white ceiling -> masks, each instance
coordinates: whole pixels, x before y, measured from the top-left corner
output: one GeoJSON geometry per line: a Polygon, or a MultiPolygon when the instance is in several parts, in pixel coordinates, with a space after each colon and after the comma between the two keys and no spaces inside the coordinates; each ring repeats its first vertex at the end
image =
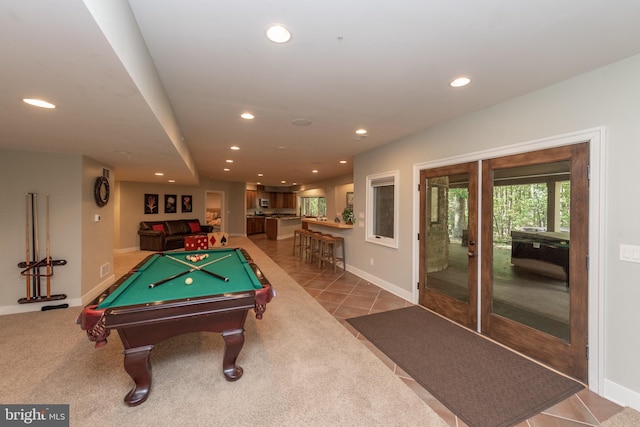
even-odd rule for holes
{"type": "Polygon", "coordinates": [[[255,0],[213,1],[124,0],[44,1],[2,0],[0,7],[0,149],[82,154],[115,167],[117,180],[193,184],[207,178],[229,181],[261,182],[266,185],[299,184],[352,173],[352,156],[449,120],[619,60],[640,53],[640,1],[636,0],[321,0],[255,0]],[[267,41],[264,35],[267,25],[277,22],[286,25],[294,36],[288,44],[278,45],[267,41]],[[59,107],[54,110],[40,110],[19,101],[26,97],[45,98],[59,107]],[[469,86],[455,90],[447,84],[462,74],[473,78],[469,86]],[[255,121],[245,121],[238,117],[244,111],[255,113],[255,121]],[[370,133],[360,140],[353,131],[363,126],[370,133]],[[292,119],[310,119],[309,126],[293,126],[292,119]],[[242,148],[235,153],[228,149],[232,144],[242,148]],[[161,179],[153,175],[157,170],[166,173],[161,179]]]}

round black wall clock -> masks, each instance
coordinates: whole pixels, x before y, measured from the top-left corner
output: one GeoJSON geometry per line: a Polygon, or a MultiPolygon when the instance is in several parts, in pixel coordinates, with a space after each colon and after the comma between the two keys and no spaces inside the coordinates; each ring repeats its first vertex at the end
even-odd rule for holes
{"type": "Polygon", "coordinates": [[[102,207],[106,205],[109,201],[110,191],[108,179],[103,176],[99,176],[101,177],[97,177],[94,186],[94,195],[97,206],[102,207]]]}

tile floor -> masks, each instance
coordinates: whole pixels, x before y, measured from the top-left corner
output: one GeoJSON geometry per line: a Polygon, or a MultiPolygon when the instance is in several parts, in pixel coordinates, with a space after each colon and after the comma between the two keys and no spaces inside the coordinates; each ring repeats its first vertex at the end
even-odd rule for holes
{"type": "MultiPolygon", "coordinates": [[[[267,240],[265,234],[249,236],[251,240],[267,254],[325,308],[330,313],[354,334],[428,404],[451,426],[467,426],[442,404],[354,330],[344,319],[408,306],[412,304],[351,273],[340,270],[334,273],[332,267],[322,268],[317,265],[306,262],[293,254],[292,239],[286,239],[277,241],[267,240]]],[[[619,405],[613,403],[585,389],[569,398],[518,425],[517,427],[596,426],[622,409],[619,405]]]]}

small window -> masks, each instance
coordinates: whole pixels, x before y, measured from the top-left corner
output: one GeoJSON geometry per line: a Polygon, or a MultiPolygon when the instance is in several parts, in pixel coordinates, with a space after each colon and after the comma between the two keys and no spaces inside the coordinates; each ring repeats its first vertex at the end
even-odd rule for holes
{"type": "Polygon", "coordinates": [[[398,224],[397,220],[398,204],[398,171],[368,176],[367,177],[367,233],[366,240],[375,243],[396,248],[398,247],[398,224]]]}
{"type": "Polygon", "coordinates": [[[326,215],[326,197],[301,197],[300,201],[301,213],[302,216],[325,217],[326,215]]]}

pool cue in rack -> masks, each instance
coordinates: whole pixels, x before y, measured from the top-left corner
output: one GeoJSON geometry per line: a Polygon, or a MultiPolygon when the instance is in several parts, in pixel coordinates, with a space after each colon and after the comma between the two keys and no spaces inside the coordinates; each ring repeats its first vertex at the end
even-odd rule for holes
{"type": "MultiPolygon", "coordinates": [[[[25,241],[26,245],[26,261],[18,263],[18,267],[22,269],[21,274],[26,277],[26,297],[18,300],[19,304],[61,300],[68,297],[64,294],[51,295],[51,278],[54,273],[53,267],[66,265],[67,261],[63,259],[53,260],[50,254],[50,233],[49,194],[46,195],[46,257],[40,260],[39,247],[37,193],[26,193],[26,237],[25,241]],[[41,278],[46,278],[46,294],[42,295],[41,282],[41,278]],[[44,273],[41,271],[42,267],[46,269],[44,273]]],[[[69,304],[63,304],[56,306],[42,307],[43,311],[53,308],[66,308],[69,304]]]]}

